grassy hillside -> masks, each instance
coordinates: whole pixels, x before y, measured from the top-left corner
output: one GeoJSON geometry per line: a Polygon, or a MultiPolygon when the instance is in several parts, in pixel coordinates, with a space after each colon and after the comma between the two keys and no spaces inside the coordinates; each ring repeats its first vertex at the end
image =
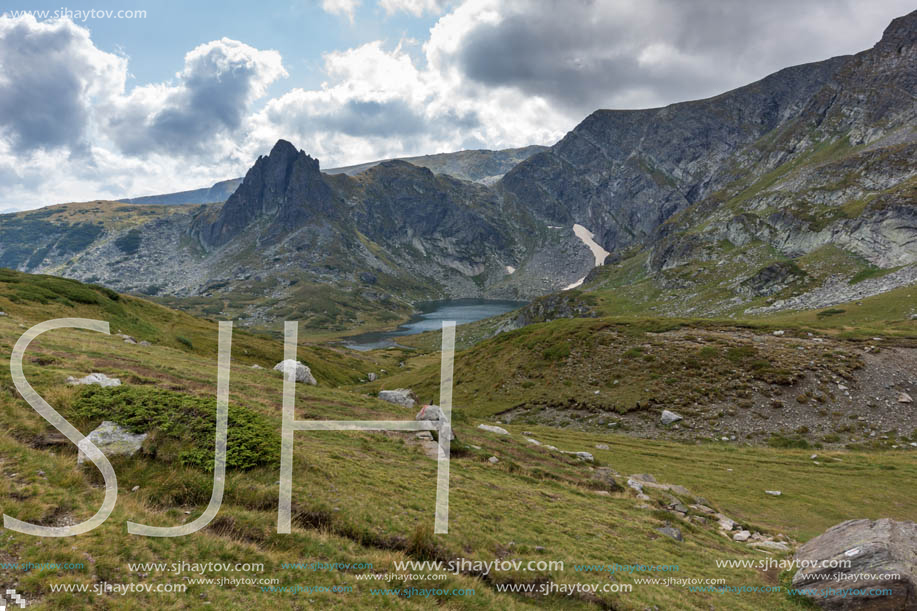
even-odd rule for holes
{"type": "MultiPolygon", "coordinates": [[[[532,425],[507,425],[510,436],[500,436],[475,428],[506,401],[494,383],[515,368],[556,367],[567,342],[590,341],[604,321],[566,321],[536,326],[486,342],[458,356],[449,535],[432,535],[436,466],[410,433],[297,433],[294,453],[293,534],[275,533],[278,471],[276,464],[282,379],[278,373],[250,368],[279,361],[283,346],[274,339],[237,332],[234,336],[230,410],[229,467],[225,500],[217,517],[206,529],[188,537],[159,539],[127,535],[125,520],[168,526],[195,519],[209,500],[213,394],[215,387],[215,325],[141,300],[68,281],[4,272],[0,297],[0,393],[0,511],[49,526],[86,520],[101,502],[100,476],[92,466],[77,467],[75,447],[55,439],[54,431],[15,393],[9,375],[9,353],[22,328],[54,315],[99,318],[151,345],[125,344],[122,338],[81,331],[54,331],[36,340],[26,358],[25,373],[36,390],[86,434],[103,419],[114,419],[151,437],[137,456],[112,460],[119,478],[119,504],[105,525],[75,538],[39,539],[4,531],[0,551],[3,563],[81,563],[78,570],[22,570],[0,567],[0,580],[43,608],[263,608],[429,608],[476,609],[573,608],[796,609],[802,604],[783,593],[704,594],[682,587],[636,584],[632,592],[541,596],[498,592],[505,584],[633,584],[642,574],[576,572],[577,564],[678,564],[677,578],[722,579],[731,587],[780,585],[788,578],[776,571],[716,568],[715,560],[766,558],[768,554],[728,539],[693,509],[685,519],[664,508],[673,501],[702,502],[765,534],[803,541],[846,517],[917,517],[909,492],[917,476],[911,452],[824,451],[818,465],[808,458],[810,451],[640,440],[610,431],[581,431],[532,425]],[[474,595],[390,596],[372,594],[377,585],[357,579],[357,575],[393,573],[395,560],[563,560],[565,570],[501,571],[482,576],[469,571],[437,580],[375,582],[380,587],[474,589],[474,595]],[[129,595],[51,592],[52,585],[94,583],[187,583],[185,594],[133,593],[129,595]],[[263,573],[216,570],[203,575],[129,569],[128,562],[264,563],[263,573]],[[661,482],[686,486],[689,490],[649,490],[649,502],[608,482],[612,476],[622,485],[630,473],[651,473],[661,482]],[[277,578],[276,587],[329,587],[329,591],[265,592],[260,584],[208,585],[188,582],[188,578],[277,578]],[[67,387],[65,377],[92,371],[122,378],[126,385],[113,389],[67,387]],[[283,567],[284,563],[372,563],[372,569],[322,570],[283,567]],[[678,543],[655,530],[669,521],[681,529],[685,540],[678,543]],[[514,361],[502,350],[527,344],[527,357],[514,361]],[[585,462],[559,451],[592,451],[596,461],[585,462]],[[764,488],[785,491],[779,499],[762,494],[764,488]],[[504,369],[482,373],[499,361],[504,369]]],[[[297,388],[297,417],[320,419],[411,419],[413,412],[378,400],[351,384],[370,370],[400,370],[387,356],[353,357],[312,346],[300,346],[299,356],[315,370],[320,386],[297,388]]],[[[433,373],[435,354],[407,362],[404,373],[381,376],[386,388],[433,373]]],[[[416,384],[423,399],[437,400],[431,385],[416,384]]],[[[636,329],[610,325],[621,338],[636,334],[636,329]]]]}

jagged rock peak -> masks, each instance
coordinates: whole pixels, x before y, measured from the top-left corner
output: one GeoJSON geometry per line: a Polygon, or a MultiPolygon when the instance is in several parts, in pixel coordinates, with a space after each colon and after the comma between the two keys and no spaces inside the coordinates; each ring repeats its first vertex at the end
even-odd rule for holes
{"type": "Polygon", "coordinates": [[[333,194],[321,175],[319,162],[287,141],[280,139],[267,156],[260,156],[246,174],[240,186],[214,215],[205,215],[197,220],[192,231],[198,235],[205,246],[218,246],[224,244],[244,231],[256,218],[268,216],[272,219],[260,239],[275,240],[283,233],[302,224],[310,216],[318,214],[329,218],[335,214],[333,194]]]}
{"type": "Polygon", "coordinates": [[[917,38],[917,9],[905,15],[894,19],[886,28],[881,39],[874,47],[878,49],[883,48],[898,49],[904,46],[913,44],[917,38]]]}
{"type": "Polygon", "coordinates": [[[297,159],[301,157],[308,161],[308,165],[317,172],[320,168],[318,159],[313,158],[301,150],[298,150],[293,144],[288,141],[280,138],[275,144],[268,155],[259,157],[259,160],[266,159],[269,163],[287,166],[292,165],[297,159]]]}

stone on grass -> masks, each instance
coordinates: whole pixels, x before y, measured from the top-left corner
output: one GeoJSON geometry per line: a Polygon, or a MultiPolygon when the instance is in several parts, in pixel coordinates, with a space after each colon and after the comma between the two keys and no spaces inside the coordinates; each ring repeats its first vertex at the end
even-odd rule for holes
{"type": "Polygon", "coordinates": [[[588,452],[582,451],[566,451],[562,453],[574,455],[579,459],[588,462],[593,462],[594,458],[592,454],[588,452]]]}
{"type": "Polygon", "coordinates": [[[398,405],[409,409],[413,409],[417,402],[417,397],[411,389],[399,388],[400,389],[386,390],[381,390],[378,394],[378,398],[384,401],[398,405]]]}
{"type": "Polygon", "coordinates": [[[782,492],[778,490],[765,490],[765,493],[772,496],[781,496],[782,492]]]}
{"type": "MultiPolygon", "coordinates": [[[[100,425],[86,436],[106,457],[110,458],[114,456],[131,456],[140,450],[143,442],[147,437],[147,433],[134,434],[125,428],[114,422],[104,420],[100,425]]],[[[80,450],[77,461],[79,465],[89,459],[80,450]]]]}
{"type": "Polygon", "coordinates": [[[751,537],[751,532],[747,530],[741,530],[733,535],[733,540],[739,542],[743,542],[748,541],[751,537]]]}
{"type": "Polygon", "coordinates": [[[683,418],[682,416],[676,413],[669,410],[663,410],[661,417],[661,421],[663,425],[669,425],[675,422],[682,420],[683,418]]]}
{"type": "MultiPolygon", "coordinates": [[[[436,405],[425,405],[415,416],[415,421],[429,421],[437,423],[441,427],[444,423],[445,417],[441,408],[436,405]]],[[[450,426],[450,442],[456,439],[454,432],[450,426]]],[[[438,430],[434,432],[434,436],[438,439],[438,430]]]]}
{"type": "Polygon", "coordinates": [[[721,514],[717,514],[715,516],[718,520],[718,524],[721,530],[727,531],[731,531],[735,528],[736,524],[733,520],[721,514]]]}
{"type": "Polygon", "coordinates": [[[293,372],[295,382],[300,383],[306,383],[312,385],[317,385],[317,381],[312,374],[310,368],[299,361],[290,359],[279,362],[272,370],[285,373],[289,370],[293,372]]]}
{"type": "Polygon", "coordinates": [[[368,373],[367,378],[369,382],[373,382],[377,380],[378,377],[376,373],[372,372],[368,373]]]}
{"type": "Polygon", "coordinates": [[[602,489],[615,492],[623,490],[622,486],[616,481],[613,470],[608,467],[598,467],[592,475],[592,479],[601,485],[602,489]]]}
{"type": "Polygon", "coordinates": [[[601,450],[608,450],[611,448],[606,444],[596,444],[595,447],[596,449],[601,450]]]}
{"type": "Polygon", "coordinates": [[[683,542],[683,537],[681,532],[678,528],[671,526],[671,524],[667,522],[664,526],[655,530],[660,533],[673,539],[679,542],[683,542]]]}
{"type": "Polygon", "coordinates": [[[499,462],[499,460],[496,456],[492,456],[488,458],[488,462],[492,463],[490,464],[495,464],[499,462]]]}
{"type": "Polygon", "coordinates": [[[502,427],[483,424],[479,424],[478,428],[482,430],[501,435],[511,435],[507,430],[502,428],[502,427]]]}
{"type": "Polygon", "coordinates": [[[92,373],[82,378],[68,377],[66,382],[70,385],[98,385],[103,387],[120,386],[122,382],[117,378],[110,378],[102,373],[92,373]]]}
{"type": "Polygon", "coordinates": [[[785,543],[776,541],[765,540],[763,541],[756,541],[749,544],[754,547],[767,550],[780,552],[785,551],[789,551],[789,545],[785,543]]]}

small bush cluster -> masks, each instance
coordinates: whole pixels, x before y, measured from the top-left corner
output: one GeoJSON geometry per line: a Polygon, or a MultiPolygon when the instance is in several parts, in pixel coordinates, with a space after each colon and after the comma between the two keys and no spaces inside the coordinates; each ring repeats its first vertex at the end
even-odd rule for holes
{"type": "MultiPolygon", "coordinates": [[[[97,424],[103,420],[113,421],[136,433],[149,432],[160,441],[177,443],[178,448],[177,458],[180,464],[209,471],[213,470],[216,423],[216,403],[214,397],[205,397],[150,387],[122,386],[105,388],[90,386],[82,390],[71,406],[76,417],[97,424]]],[[[228,469],[248,469],[262,465],[274,465],[279,463],[280,435],[267,418],[245,407],[230,404],[228,416],[227,449],[226,465],[228,469]]]]}

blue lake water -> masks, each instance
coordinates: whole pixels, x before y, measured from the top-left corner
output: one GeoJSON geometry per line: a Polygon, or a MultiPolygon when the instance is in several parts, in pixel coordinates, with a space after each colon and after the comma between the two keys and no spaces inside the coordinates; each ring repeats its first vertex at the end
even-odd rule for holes
{"type": "Polygon", "coordinates": [[[422,303],[417,306],[421,313],[392,331],[366,333],[344,338],[345,345],[350,348],[363,351],[395,346],[397,337],[441,329],[443,320],[453,320],[459,325],[498,315],[521,307],[525,302],[502,300],[460,299],[458,300],[445,300],[422,303]]]}

